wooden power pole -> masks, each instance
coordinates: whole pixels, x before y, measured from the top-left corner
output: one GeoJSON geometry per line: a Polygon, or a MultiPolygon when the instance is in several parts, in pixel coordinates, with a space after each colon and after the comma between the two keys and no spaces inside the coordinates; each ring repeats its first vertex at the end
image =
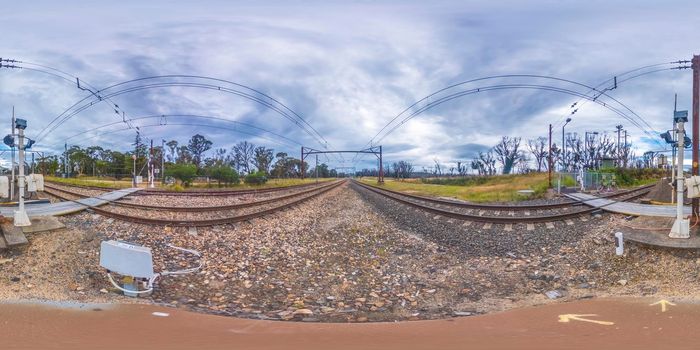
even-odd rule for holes
{"type": "Polygon", "coordinates": [[[552,124],[549,124],[549,142],[548,163],[548,182],[549,188],[552,188],[552,169],[553,165],[552,152],[552,131],[553,127],[552,124]]]}

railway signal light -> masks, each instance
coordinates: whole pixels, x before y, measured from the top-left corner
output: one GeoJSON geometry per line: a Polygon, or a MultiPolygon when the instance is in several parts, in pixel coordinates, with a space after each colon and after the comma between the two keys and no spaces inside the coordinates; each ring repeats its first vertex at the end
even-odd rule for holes
{"type": "Polygon", "coordinates": [[[9,147],[13,147],[15,146],[14,139],[13,135],[7,134],[3,139],[3,143],[9,147]]]}
{"type": "Polygon", "coordinates": [[[669,132],[670,131],[666,131],[666,132],[660,135],[660,136],[665,142],[669,144],[673,144],[675,142],[669,132]]]}

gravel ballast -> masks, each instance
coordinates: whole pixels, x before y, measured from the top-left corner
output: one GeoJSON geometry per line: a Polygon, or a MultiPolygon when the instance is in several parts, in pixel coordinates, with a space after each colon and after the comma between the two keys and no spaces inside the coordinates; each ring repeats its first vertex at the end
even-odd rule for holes
{"type": "Polygon", "coordinates": [[[623,295],[698,296],[698,252],[678,252],[627,245],[626,256],[615,257],[611,235],[615,228],[625,223],[625,218],[606,214],[573,220],[572,224],[555,222],[552,228],[537,223],[532,230],[520,224],[507,231],[503,225],[466,224],[411,209],[371,192],[345,184],[303,204],[269,216],[238,224],[195,229],[132,224],[86,212],[60,218],[68,227],[58,231],[28,235],[30,244],[24,248],[0,253],[0,298],[6,300],[29,299],[129,302],[151,302],[217,314],[277,320],[352,322],[430,319],[472,315],[543,303],[592,297],[623,295]],[[201,251],[205,267],[197,274],[162,278],[152,296],[136,299],[121,296],[112,289],[99,265],[99,242],[108,239],[119,239],[151,247],[154,251],[156,270],[184,268],[195,265],[195,260],[165,246],[169,244],[201,251]]]}

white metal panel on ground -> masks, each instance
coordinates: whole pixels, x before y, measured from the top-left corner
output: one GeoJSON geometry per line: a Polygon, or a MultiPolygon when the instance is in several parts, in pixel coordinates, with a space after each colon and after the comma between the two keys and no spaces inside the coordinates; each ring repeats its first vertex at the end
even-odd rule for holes
{"type": "MultiPolygon", "coordinates": [[[[26,207],[27,214],[31,217],[48,215],[52,216],[69,214],[81,211],[91,207],[101,206],[110,202],[124,197],[141,189],[138,188],[130,188],[108,192],[97,197],[87,198],[76,201],[68,201],[56,203],[38,204],[26,207]]],[[[0,215],[12,217],[17,207],[0,207],[0,215]]]]}

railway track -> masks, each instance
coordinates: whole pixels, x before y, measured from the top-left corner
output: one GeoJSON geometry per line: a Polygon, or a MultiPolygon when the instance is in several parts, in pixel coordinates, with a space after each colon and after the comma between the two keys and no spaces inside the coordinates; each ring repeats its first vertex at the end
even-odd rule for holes
{"type": "MultiPolygon", "coordinates": [[[[144,210],[157,210],[173,212],[202,212],[241,209],[268,204],[293,198],[302,195],[307,194],[330,185],[330,182],[310,189],[302,189],[302,191],[296,192],[289,194],[261,200],[239,203],[225,205],[209,206],[165,206],[130,203],[122,199],[110,202],[110,204],[123,207],[144,210]]],[[[45,189],[48,189],[47,193],[63,200],[70,200],[72,199],[56,194],[61,193],[74,196],[80,198],[89,198],[90,196],[45,184],[45,189]]],[[[298,187],[294,189],[300,189],[298,187]]]]}
{"type": "MultiPolygon", "coordinates": [[[[216,211],[257,207],[266,205],[277,202],[284,202],[283,204],[275,205],[268,208],[263,208],[246,214],[204,219],[150,218],[144,215],[137,215],[114,212],[106,209],[94,207],[89,209],[96,213],[104,216],[134,223],[154,225],[196,227],[230,224],[244,221],[264,216],[292,207],[329,191],[343,184],[346,180],[341,180],[317,187],[281,197],[277,197],[265,200],[246,203],[241,203],[222,209],[222,206],[205,208],[201,207],[195,207],[189,212],[211,212],[216,211]]],[[[153,211],[172,212],[168,207],[139,205],[139,210],[142,214],[146,211],[153,211]]],[[[59,191],[47,188],[47,193],[63,200],[73,200],[66,196],[70,191],[60,190],[59,191]],[[65,194],[58,193],[60,191],[65,194]]],[[[124,205],[124,203],[120,203],[116,206],[124,205]]],[[[73,193],[76,196],[82,196],[77,194],[73,193]]],[[[112,205],[114,202],[107,205],[112,205]]]]}
{"type": "MultiPolygon", "coordinates": [[[[464,221],[503,224],[532,223],[541,223],[574,219],[593,212],[600,209],[584,207],[579,201],[568,201],[559,203],[527,205],[503,205],[467,203],[424,197],[379,188],[361,183],[353,180],[352,185],[356,188],[364,189],[411,207],[447,218],[459,219],[464,221]],[[535,211],[534,216],[531,211],[535,211]]],[[[623,198],[623,200],[631,200],[644,195],[650,191],[651,185],[639,188],[607,195],[606,198],[623,198]]]]}
{"type": "MultiPolygon", "coordinates": [[[[315,183],[308,183],[296,185],[256,189],[232,190],[205,190],[197,189],[181,191],[173,191],[157,189],[145,189],[135,193],[132,195],[150,195],[173,196],[188,196],[192,195],[205,196],[222,196],[241,195],[266,193],[317,186],[321,186],[321,184],[315,183]]],[[[115,187],[104,187],[84,185],[67,184],[58,182],[46,181],[44,185],[50,184],[94,190],[111,191],[120,189],[115,187]]]]}

